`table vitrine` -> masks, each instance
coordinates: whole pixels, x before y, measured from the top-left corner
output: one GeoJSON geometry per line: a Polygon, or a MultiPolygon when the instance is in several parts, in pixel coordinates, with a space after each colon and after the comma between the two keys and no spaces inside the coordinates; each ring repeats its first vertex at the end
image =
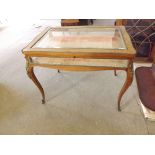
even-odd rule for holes
{"type": "Polygon", "coordinates": [[[42,95],[42,103],[45,103],[45,94],[43,89],[41,85],[35,75],[33,70],[35,66],[51,68],[59,70],[76,71],[89,71],[110,70],[114,70],[116,74],[116,70],[122,70],[126,71],[127,75],[126,80],[119,94],[118,99],[118,110],[121,110],[120,105],[122,96],[131,84],[133,79],[133,59],[135,55],[135,50],[132,45],[130,38],[127,33],[124,27],[120,26],[109,27],[101,26],[77,26],[71,27],[48,27],[29,43],[27,47],[25,47],[22,51],[25,56],[27,65],[26,66],[27,73],[28,75],[36,85],[39,89],[42,95]]]}

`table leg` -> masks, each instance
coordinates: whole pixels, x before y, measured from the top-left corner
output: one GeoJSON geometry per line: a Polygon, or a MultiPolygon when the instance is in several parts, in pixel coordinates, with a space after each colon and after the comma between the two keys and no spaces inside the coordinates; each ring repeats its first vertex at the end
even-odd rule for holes
{"type": "Polygon", "coordinates": [[[114,70],[114,75],[117,76],[116,70],[114,70]]]}
{"type": "Polygon", "coordinates": [[[45,96],[44,91],[40,83],[36,77],[33,70],[33,67],[29,67],[28,65],[27,69],[27,73],[30,79],[33,81],[40,91],[42,96],[42,102],[44,105],[45,101],[45,96]]]}
{"type": "Polygon", "coordinates": [[[134,64],[130,63],[126,71],[127,76],[126,74],[126,80],[119,94],[118,101],[118,111],[121,111],[120,104],[121,99],[124,94],[131,84],[133,80],[133,65],[134,64]]]}

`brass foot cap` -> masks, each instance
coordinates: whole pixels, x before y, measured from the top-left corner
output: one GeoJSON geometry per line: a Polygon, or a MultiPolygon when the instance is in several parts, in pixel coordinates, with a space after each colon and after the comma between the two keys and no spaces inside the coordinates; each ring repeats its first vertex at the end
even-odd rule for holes
{"type": "Polygon", "coordinates": [[[45,100],[42,100],[42,104],[45,104],[45,100]]]}

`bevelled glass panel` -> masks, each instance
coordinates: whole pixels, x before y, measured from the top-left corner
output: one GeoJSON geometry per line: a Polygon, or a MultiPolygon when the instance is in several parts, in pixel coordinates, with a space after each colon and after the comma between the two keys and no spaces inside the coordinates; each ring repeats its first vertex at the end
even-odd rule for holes
{"type": "Polygon", "coordinates": [[[66,28],[62,27],[64,28],[52,28],[35,44],[32,48],[77,48],[89,48],[110,49],[126,49],[126,48],[121,32],[119,28],[110,28],[106,27],[98,28],[91,28],[93,27],[87,28],[83,27],[79,28],[66,28]]]}

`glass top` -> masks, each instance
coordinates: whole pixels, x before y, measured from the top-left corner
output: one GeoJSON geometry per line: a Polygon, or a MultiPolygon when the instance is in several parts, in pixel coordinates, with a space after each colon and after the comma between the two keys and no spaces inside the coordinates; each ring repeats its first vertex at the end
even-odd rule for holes
{"type": "Polygon", "coordinates": [[[119,28],[113,28],[115,27],[109,28],[108,27],[102,28],[77,28],[66,28],[62,27],[64,28],[52,28],[32,47],[33,48],[74,48],[72,49],[76,48],[85,49],[90,48],[109,49],[126,49],[126,47],[123,39],[122,34],[119,28]]]}

